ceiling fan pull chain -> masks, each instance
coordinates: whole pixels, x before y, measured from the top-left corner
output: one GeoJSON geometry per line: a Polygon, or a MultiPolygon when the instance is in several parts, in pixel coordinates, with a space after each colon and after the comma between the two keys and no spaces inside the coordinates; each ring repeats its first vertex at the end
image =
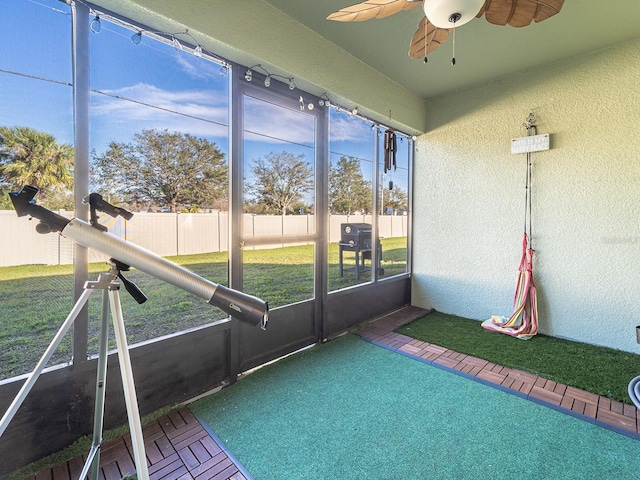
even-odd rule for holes
{"type": "Polygon", "coordinates": [[[427,54],[428,50],[428,46],[430,42],[428,40],[428,26],[429,22],[424,19],[423,18],[424,26],[424,52],[425,56],[424,57],[424,63],[425,65],[428,61],[427,54]]]}
{"type": "Polygon", "coordinates": [[[452,49],[452,60],[451,62],[452,66],[455,66],[456,62],[455,55],[455,38],[456,34],[455,21],[454,22],[453,34],[452,49]]]}

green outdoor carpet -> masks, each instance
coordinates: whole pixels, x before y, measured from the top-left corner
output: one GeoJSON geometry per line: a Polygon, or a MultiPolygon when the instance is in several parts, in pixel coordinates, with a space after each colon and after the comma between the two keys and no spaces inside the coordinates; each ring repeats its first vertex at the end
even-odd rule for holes
{"type": "Polygon", "coordinates": [[[393,352],[348,335],[324,345],[317,346],[263,368],[225,389],[190,406],[193,412],[219,436],[230,451],[256,480],[301,479],[319,480],[332,479],[605,479],[640,478],[640,442],[526,400],[393,352]]]}

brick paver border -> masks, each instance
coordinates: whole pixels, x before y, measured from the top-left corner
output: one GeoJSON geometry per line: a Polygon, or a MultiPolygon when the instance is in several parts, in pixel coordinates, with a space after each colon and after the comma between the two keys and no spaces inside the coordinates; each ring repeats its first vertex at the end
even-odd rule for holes
{"type": "Polygon", "coordinates": [[[396,328],[424,315],[428,311],[415,307],[408,307],[392,314],[359,326],[353,332],[365,340],[396,352],[502,390],[610,430],[640,440],[640,412],[635,406],[616,401],[568,386],[528,373],[502,366],[394,332],[396,328]]]}

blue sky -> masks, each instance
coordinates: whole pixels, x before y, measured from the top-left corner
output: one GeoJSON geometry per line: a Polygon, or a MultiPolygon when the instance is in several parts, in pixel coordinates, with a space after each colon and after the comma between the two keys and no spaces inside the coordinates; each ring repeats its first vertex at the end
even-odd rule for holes
{"type": "MultiPolygon", "coordinates": [[[[103,152],[111,140],[128,142],[144,128],[159,128],[188,133],[214,141],[224,153],[228,155],[228,109],[229,75],[221,75],[221,66],[145,36],[139,46],[130,42],[133,32],[103,18],[101,33],[91,35],[91,87],[95,92],[91,94],[90,146],[98,152],[103,152]]],[[[71,22],[70,7],[57,0],[1,0],[0,5],[0,27],[4,39],[0,45],[0,125],[27,126],[53,134],[59,142],[73,144],[73,110],[71,58],[71,22]],[[7,72],[20,72],[21,76],[7,72]]],[[[313,161],[313,117],[258,101],[246,101],[245,130],[261,134],[247,136],[245,143],[245,162],[272,152],[286,150],[295,154],[304,153],[313,161]]],[[[373,133],[370,124],[350,115],[334,111],[331,116],[331,155],[343,155],[361,158],[364,177],[370,180],[373,133]]],[[[175,35],[185,43],[192,39],[175,35]]],[[[401,174],[395,184],[402,185],[401,174]]]]}
{"type": "Polygon", "coordinates": [[[61,83],[53,83],[0,72],[0,125],[27,126],[53,134],[59,142],[73,143],[72,119],[73,112],[71,57],[71,19],[69,7],[60,2],[49,0],[39,4],[22,0],[1,0],[0,5],[0,29],[3,33],[3,39],[0,43],[0,69],[54,80],[61,83]]]}

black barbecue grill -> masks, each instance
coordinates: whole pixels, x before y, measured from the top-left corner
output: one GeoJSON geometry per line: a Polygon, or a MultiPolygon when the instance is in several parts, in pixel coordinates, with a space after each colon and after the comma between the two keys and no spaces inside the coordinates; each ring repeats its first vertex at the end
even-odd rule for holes
{"type": "MultiPolygon", "coordinates": [[[[354,271],[356,279],[359,279],[360,273],[372,269],[365,266],[365,260],[371,261],[372,253],[372,228],[371,224],[363,223],[343,223],[341,226],[341,239],[339,243],[339,252],[340,276],[342,277],[345,271],[354,271]],[[354,268],[344,268],[343,257],[343,252],[354,252],[355,256],[354,268]]],[[[384,270],[380,266],[380,262],[382,258],[382,250],[380,241],[378,239],[377,246],[377,259],[378,271],[380,275],[384,274],[384,270]]]]}

